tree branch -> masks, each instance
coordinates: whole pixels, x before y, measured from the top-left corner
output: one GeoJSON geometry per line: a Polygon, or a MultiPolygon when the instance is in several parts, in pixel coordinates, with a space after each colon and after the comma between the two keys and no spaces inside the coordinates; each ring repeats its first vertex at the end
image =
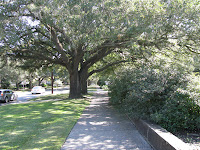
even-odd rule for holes
{"type": "Polygon", "coordinates": [[[65,52],[63,51],[63,47],[59,40],[55,31],[53,27],[50,27],[50,30],[52,37],[53,42],[56,44],[56,47],[59,53],[61,54],[63,62],[64,61],[66,61],[66,64],[70,64],[70,61],[68,57],[67,57],[65,52]]]}
{"type": "Polygon", "coordinates": [[[74,66],[78,66],[78,65],[82,59],[84,55],[83,46],[84,44],[83,43],[79,43],[78,47],[79,48],[75,49],[74,56],[74,66]]]}
{"type": "Polygon", "coordinates": [[[111,42],[107,40],[108,41],[106,41],[99,46],[98,45],[95,49],[94,47],[94,50],[92,50],[97,52],[85,62],[84,61],[83,66],[88,68],[92,66],[93,64],[109,54],[116,48],[125,48],[127,44],[128,41],[119,41],[111,42]]]}
{"type": "Polygon", "coordinates": [[[200,54],[200,53],[193,50],[191,49],[195,49],[187,45],[184,46],[191,52],[196,54],[200,54]]]}
{"type": "Polygon", "coordinates": [[[99,69],[95,70],[92,71],[88,73],[88,77],[95,73],[97,73],[103,71],[108,68],[115,65],[122,63],[128,62],[128,60],[121,60],[123,61],[119,61],[108,64],[105,66],[99,69]]]}
{"type": "MultiPolygon", "coordinates": [[[[59,59],[55,59],[52,57],[50,57],[44,54],[43,53],[28,49],[23,49],[19,50],[15,50],[16,52],[16,57],[25,59],[34,60],[46,60],[52,63],[59,64],[65,66],[66,66],[66,64],[60,60],[59,59]]],[[[12,55],[14,54],[10,54],[8,55],[12,55]]]]}
{"type": "Polygon", "coordinates": [[[71,44],[71,41],[69,37],[68,37],[63,29],[59,29],[58,27],[54,26],[54,28],[56,31],[61,33],[64,37],[65,41],[67,44],[71,44]]]}
{"type": "Polygon", "coordinates": [[[55,25],[52,25],[52,23],[50,28],[50,25],[48,25],[42,21],[43,20],[39,17],[35,16],[36,15],[29,10],[30,14],[25,15],[28,16],[30,16],[38,20],[42,23],[48,28],[46,29],[50,29],[49,30],[53,27],[54,30],[56,30],[56,32],[60,32],[64,37],[66,43],[69,44],[71,43],[70,39],[66,34],[64,30],[59,28],[55,25]]]}

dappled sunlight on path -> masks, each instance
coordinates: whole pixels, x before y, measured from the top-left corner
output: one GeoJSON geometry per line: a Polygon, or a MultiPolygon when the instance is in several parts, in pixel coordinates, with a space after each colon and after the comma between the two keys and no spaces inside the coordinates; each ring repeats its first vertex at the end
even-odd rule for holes
{"type": "Polygon", "coordinates": [[[92,100],[90,105],[86,108],[81,117],[77,123],[74,127],[63,146],[62,146],[61,150],[87,149],[129,149],[146,150],[150,150],[152,149],[136,129],[134,125],[123,115],[116,110],[111,107],[108,103],[108,99],[107,92],[99,89],[95,92],[96,94],[92,100]]]}

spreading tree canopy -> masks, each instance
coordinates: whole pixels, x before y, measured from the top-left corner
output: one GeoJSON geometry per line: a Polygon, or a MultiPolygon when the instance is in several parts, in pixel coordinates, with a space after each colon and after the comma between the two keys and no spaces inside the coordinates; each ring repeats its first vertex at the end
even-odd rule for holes
{"type": "Polygon", "coordinates": [[[105,57],[112,53],[124,53],[125,49],[131,55],[144,55],[156,51],[163,51],[167,47],[174,46],[175,42],[180,47],[186,47],[191,50],[195,50],[190,46],[197,42],[199,38],[191,38],[194,33],[198,30],[199,20],[197,13],[199,2],[191,0],[187,1],[181,0],[170,1],[162,0],[150,0],[146,1],[132,0],[60,0],[5,0],[0,2],[1,32],[0,46],[4,54],[29,61],[33,60],[40,65],[58,64],[64,66],[68,71],[70,75],[70,98],[81,97],[81,89],[83,90],[88,77],[92,74],[100,71],[107,67],[125,61],[120,58],[120,60],[112,61],[101,68],[94,70],[89,69],[94,65],[105,57]]]}

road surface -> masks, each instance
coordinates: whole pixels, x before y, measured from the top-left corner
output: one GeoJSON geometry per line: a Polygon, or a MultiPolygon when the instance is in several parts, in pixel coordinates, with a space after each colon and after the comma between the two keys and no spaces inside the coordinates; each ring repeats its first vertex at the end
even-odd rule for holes
{"type": "MultiPolygon", "coordinates": [[[[31,94],[31,92],[29,91],[20,91],[14,92],[18,94],[18,98],[17,101],[11,101],[8,103],[0,102],[0,106],[7,104],[16,103],[22,103],[26,102],[30,99],[38,97],[52,94],[51,90],[46,90],[46,92],[42,94],[31,94]]],[[[64,94],[69,93],[69,88],[67,87],[63,88],[59,88],[53,90],[55,91],[52,93],[57,94],[64,94]]]]}

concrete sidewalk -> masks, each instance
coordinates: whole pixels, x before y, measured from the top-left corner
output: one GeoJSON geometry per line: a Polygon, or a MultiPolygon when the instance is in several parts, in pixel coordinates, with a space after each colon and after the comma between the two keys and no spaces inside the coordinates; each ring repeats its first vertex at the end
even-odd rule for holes
{"type": "Polygon", "coordinates": [[[60,150],[93,150],[106,149],[104,150],[110,149],[114,150],[121,149],[119,150],[125,149],[130,150],[152,150],[151,146],[147,143],[137,130],[135,127],[127,117],[121,114],[110,106],[108,104],[108,98],[105,92],[99,89],[98,90],[97,94],[90,104],[83,113],[77,123],[72,130],[66,141],[60,150]]]}

